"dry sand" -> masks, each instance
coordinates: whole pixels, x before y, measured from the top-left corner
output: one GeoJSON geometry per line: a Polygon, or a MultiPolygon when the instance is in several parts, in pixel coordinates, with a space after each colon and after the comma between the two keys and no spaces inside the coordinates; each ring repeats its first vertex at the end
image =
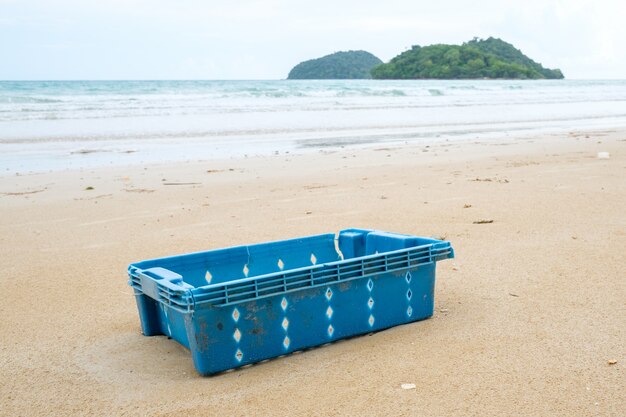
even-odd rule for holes
{"type": "Polygon", "coordinates": [[[138,414],[163,415],[357,415],[483,416],[494,415],[625,416],[626,404],[626,131],[560,134],[540,138],[485,140],[473,143],[369,149],[224,161],[92,170],[0,177],[0,415],[138,414]],[[205,379],[195,374],[189,352],[165,337],[143,337],[125,271],[128,263],[147,258],[338,230],[349,227],[365,227],[428,236],[445,236],[456,247],[457,259],[439,263],[434,318],[205,379]],[[401,390],[402,383],[415,383],[416,389],[401,390]],[[610,159],[597,159],[599,151],[610,152],[610,159]],[[493,220],[492,224],[472,224],[479,220],[493,220]]]}

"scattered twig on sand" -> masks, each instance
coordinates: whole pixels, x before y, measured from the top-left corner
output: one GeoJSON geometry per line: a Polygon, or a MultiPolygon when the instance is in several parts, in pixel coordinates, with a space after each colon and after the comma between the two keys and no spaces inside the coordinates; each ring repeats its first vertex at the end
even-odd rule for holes
{"type": "Polygon", "coordinates": [[[127,192],[146,193],[151,193],[155,191],[154,189],[135,188],[131,189],[125,189],[123,190],[127,192]]]}
{"type": "Polygon", "coordinates": [[[493,182],[503,183],[507,183],[511,182],[507,179],[489,178],[480,178],[478,177],[474,179],[470,179],[469,181],[476,182],[493,182]]]}
{"type": "Polygon", "coordinates": [[[89,186],[85,187],[86,192],[87,191],[90,191],[96,189],[92,186],[89,186]]]}
{"type": "Polygon", "coordinates": [[[490,224],[494,222],[494,220],[490,219],[482,219],[480,220],[474,221],[473,224],[490,224]]]}
{"type": "Polygon", "coordinates": [[[519,295],[509,292],[508,295],[512,296],[513,297],[519,297],[519,295]]]}
{"type": "Polygon", "coordinates": [[[95,200],[108,197],[112,197],[112,194],[101,194],[103,195],[98,195],[93,197],[85,198],[76,198],[73,200],[78,201],[86,201],[95,200]]]}
{"type": "Polygon", "coordinates": [[[164,182],[163,185],[169,186],[188,185],[201,185],[201,183],[195,182],[164,182]]]}
{"type": "Polygon", "coordinates": [[[617,360],[609,360],[607,361],[608,365],[613,365],[617,364],[617,360]]]}
{"type": "Polygon", "coordinates": [[[464,204],[463,208],[470,208],[473,206],[470,204],[464,204]]]}
{"type": "Polygon", "coordinates": [[[17,192],[6,192],[0,193],[0,194],[8,196],[17,196],[33,194],[42,192],[46,190],[48,188],[44,188],[42,189],[29,191],[17,192]]]}
{"type": "Polygon", "coordinates": [[[326,188],[330,187],[337,186],[337,184],[312,184],[310,185],[306,185],[302,188],[309,190],[315,189],[326,188]]]}

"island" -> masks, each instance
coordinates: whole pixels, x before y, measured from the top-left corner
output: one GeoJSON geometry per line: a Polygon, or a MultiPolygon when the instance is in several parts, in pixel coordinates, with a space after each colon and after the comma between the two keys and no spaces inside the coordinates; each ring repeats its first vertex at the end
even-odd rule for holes
{"type": "Polygon", "coordinates": [[[376,66],[371,71],[372,78],[377,79],[560,79],[565,78],[559,69],[548,69],[529,58],[511,44],[497,38],[490,37],[486,39],[475,38],[460,45],[437,44],[422,47],[415,46],[393,58],[390,62],[376,66]]]}
{"type": "Polygon", "coordinates": [[[338,52],[315,59],[308,60],[300,63],[293,68],[289,73],[287,79],[367,79],[372,78],[371,73],[372,68],[383,63],[380,59],[368,52],[361,50],[357,51],[344,51],[338,52]]]}

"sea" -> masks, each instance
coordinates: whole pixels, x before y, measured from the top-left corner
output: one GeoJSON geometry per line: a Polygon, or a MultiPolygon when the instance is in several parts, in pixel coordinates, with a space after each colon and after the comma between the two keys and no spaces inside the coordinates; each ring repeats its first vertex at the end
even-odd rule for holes
{"type": "Polygon", "coordinates": [[[326,151],[352,147],[435,143],[440,141],[499,140],[546,133],[626,127],[626,80],[414,80],[392,81],[371,80],[169,81],[0,81],[0,175],[7,175],[109,166],[148,164],[177,161],[196,161],[326,151]]]}

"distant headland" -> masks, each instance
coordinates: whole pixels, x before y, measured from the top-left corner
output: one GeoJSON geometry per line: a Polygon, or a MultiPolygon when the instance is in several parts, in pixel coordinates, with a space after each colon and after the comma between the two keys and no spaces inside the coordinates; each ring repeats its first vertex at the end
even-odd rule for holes
{"type": "Polygon", "coordinates": [[[363,79],[372,78],[370,71],[374,67],[383,63],[380,59],[368,52],[364,51],[341,51],[316,59],[308,60],[300,63],[291,70],[288,75],[288,79],[363,79]]]}
{"type": "Polygon", "coordinates": [[[525,55],[511,44],[497,38],[490,37],[486,39],[475,38],[460,45],[436,44],[422,47],[415,46],[391,59],[388,63],[384,63],[370,53],[363,51],[338,52],[321,58],[303,62],[295,66],[289,74],[288,79],[364,79],[368,78],[381,79],[563,79],[563,73],[558,69],[548,69],[525,55]]]}

